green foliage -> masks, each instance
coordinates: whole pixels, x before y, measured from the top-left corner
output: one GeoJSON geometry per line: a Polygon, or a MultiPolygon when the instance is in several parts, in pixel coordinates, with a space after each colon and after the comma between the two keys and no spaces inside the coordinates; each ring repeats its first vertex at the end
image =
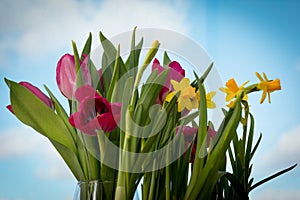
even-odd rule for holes
{"type": "MultiPolygon", "coordinates": [[[[12,108],[17,118],[43,135],[47,137],[62,157],[78,181],[91,180],[111,181],[113,184],[102,186],[107,199],[132,199],[138,185],[142,180],[142,199],[149,199],[249,199],[250,192],[257,187],[293,169],[296,165],[292,166],[255,183],[252,175],[252,159],[262,139],[262,133],[253,145],[254,131],[254,118],[246,101],[242,100],[243,94],[258,91],[257,85],[250,86],[236,96],[233,107],[228,110],[223,109],[224,117],[215,137],[208,140],[208,126],[213,127],[207,116],[208,111],[204,83],[206,78],[212,69],[213,62],[200,77],[195,73],[195,79],[190,85],[201,94],[198,108],[196,112],[178,112],[178,99],[185,91],[179,91],[169,102],[165,101],[159,106],[156,101],[169,75],[169,65],[172,61],[168,54],[164,52],[163,61],[164,71],[153,70],[148,76],[143,84],[140,83],[146,69],[156,55],[160,44],[155,40],[140,66],[140,56],[143,44],[143,37],[136,45],[136,28],[133,29],[130,53],[124,63],[119,44],[117,48],[100,32],[99,36],[101,44],[104,50],[102,57],[102,83],[97,69],[92,60],[88,59],[88,67],[92,81],[91,86],[110,102],[122,102],[120,126],[108,134],[99,129],[97,136],[89,136],[74,128],[69,122],[69,115],[51,91],[44,86],[54,105],[54,110],[44,104],[40,99],[27,89],[18,83],[5,79],[10,89],[10,96],[12,108]],[[186,140],[182,126],[191,125],[198,130],[190,145],[186,147],[186,140]],[[156,152],[166,147],[165,155],[161,158],[154,158],[146,153],[156,152]],[[101,161],[111,157],[119,168],[113,169],[101,161]],[[119,152],[113,155],[107,147],[107,140],[119,148],[119,152]],[[190,159],[194,151],[196,147],[194,163],[190,164],[190,159]],[[240,125],[242,129],[242,133],[238,135],[237,131],[240,125]],[[231,164],[232,171],[228,172],[226,167],[231,164]],[[142,157],[129,153],[146,154],[142,157]],[[229,160],[225,157],[227,152],[229,160]],[[175,162],[171,157],[176,157],[175,162]],[[158,167],[161,163],[164,167],[158,167]]],[[[76,44],[72,41],[76,70],[79,72],[77,76],[77,87],[83,85],[83,79],[80,67],[80,63],[87,55],[90,59],[92,36],[90,32],[81,54],[79,54],[76,44]]],[[[71,114],[78,110],[78,101],[69,102],[71,114]]]]}

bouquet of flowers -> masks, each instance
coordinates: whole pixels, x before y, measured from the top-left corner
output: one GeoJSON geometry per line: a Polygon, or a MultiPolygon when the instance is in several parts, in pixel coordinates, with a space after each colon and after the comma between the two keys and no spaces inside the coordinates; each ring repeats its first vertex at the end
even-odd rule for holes
{"type": "Polygon", "coordinates": [[[133,199],[139,185],[141,185],[141,199],[248,199],[250,192],[258,186],[294,168],[296,164],[256,183],[252,177],[252,159],[261,140],[262,135],[254,143],[254,116],[251,114],[247,96],[254,92],[262,92],[261,104],[267,97],[270,103],[270,93],[281,89],[279,79],[269,80],[265,74],[256,73],[259,82],[251,85],[246,82],[239,87],[234,79],[227,80],[225,87],[219,89],[226,94],[227,108],[223,108],[223,121],[218,127],[209,119],[208,109],[216,109],[216,104],[213,99],[217,91],[206,91],[205,81],[213,66],[213,62],[201,75],[195,72],[192,78],[185,77],[186,68],[170,58],[168,52],[164,52],[162,62],[155,58],[161,43],[155,40],[140,62],[143,38],[136,45],[135,28],[132,35],[131,48],[127,57],[120,55],[120,46],[116,47],[100,32],[100,39],[104,52],[98,56],[101,60],[101,67],[97,68],[91,56],[92,37],[90,33],[81,54],[73,41],[73,55],[67,54],[63,55],[58,62],[56,72],[57,85],[69,104],[69,109],[64,108],[47,86],[43,86],[49,95],[44,94],[40,89],[27,82],[18,83],[5,79],[10,91],[11,105],[6,107],[21,121],[49,139],[79,182],[73,199],[133,199]],[[152,67],[149,73],[145,73],[148,67],[152,67]],[[232,170],[228,171],[228,165],[232,170]]]}

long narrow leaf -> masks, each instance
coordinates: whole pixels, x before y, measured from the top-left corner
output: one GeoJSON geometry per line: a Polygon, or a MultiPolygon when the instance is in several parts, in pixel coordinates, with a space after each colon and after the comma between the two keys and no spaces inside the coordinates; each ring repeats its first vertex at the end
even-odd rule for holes
{"type": "Polygon", "coordinates": [[[276,173],[258,182],[251,187],[250,186],[249,192],[259,186],[279,176],[293,169],[298,165],[296,164],[294,164],[294,165],[290,167],[276,173]]]}
{"type": "Polygon", "coordinates": [[[89,39],[87,39],[82,52],[81,57],[81,61],[84,57],[84,55],[89,55],[91,50],[92,39],[92,35],[90,31],[88,38],[89,39]]]}
{"type": "Polygon", "coordinates": [[[256,144],[253,149],[251,153],[250,160],[252,159],[260,143],[262,138],[262,135],[261,132],[258,140],[256,143],[256,144]]]}

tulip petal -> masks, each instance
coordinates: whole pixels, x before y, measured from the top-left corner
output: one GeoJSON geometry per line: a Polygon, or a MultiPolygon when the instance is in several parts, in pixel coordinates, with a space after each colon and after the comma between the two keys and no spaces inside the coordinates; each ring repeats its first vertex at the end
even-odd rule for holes
{"type": "Polygon", "coordinates": [[[98,94],[96,90],[89,85],[84,85],[77,89],[76,94],[76,99],[80,101],[79,107],[77,112],[73,113],[69,119],[70,124],[74,127],[89,135],[95,135],[97,134],[96,130],[102,130],[105,132],[111,132],[117,127],[117,123],[119,123],[121,110],[121,103],[118,102],[110,104],[106,99],[98,94]]]}
{"type": "Polygon", "coordinates": [[[96,96],[100,96],[97,92],[92,86],[88,85],[84,85],[80,87],[76,90],[75,95],[76,99],[80,102],[81,102],[86,98],[92,98],[96,96]]]}
{"type": "Polygon", "coordinates": [[[44,94],[41,90],[30,83],[26,82],[20,82],[19,84],[25,87],[26,88],[36,96],[48,106],[51,108],[55,108],[54,107],[53,103],[49,97],[44,94]]]}
{"type": "Polygon", "coordinates": [[[7,105],[6,107],[10,112],[14,114],[14,112],[11,105],[7,105]]]}
{"type": "Polygon", "coordinates": [[[68,99],[72,99],[72,98],[76,84],[76,70],[74,56],[73,56],[69,54],[65,54],[65,55],[61,57],[61,58],[58,62],[56,70],[56,78],[57,84],[59,88],[63,95],[67,97],[68,99]]]}

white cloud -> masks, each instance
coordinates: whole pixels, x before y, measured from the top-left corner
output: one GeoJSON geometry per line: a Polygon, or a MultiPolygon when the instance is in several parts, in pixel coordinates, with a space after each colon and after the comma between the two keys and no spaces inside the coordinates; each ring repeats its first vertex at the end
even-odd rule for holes
{"type": "Polygon", "coordinates": [[[43,146],[43,141],[38,134],[32,134],[33,131],[29,128],[25,127],[20,127],[12,129],[11,129],[4,132],[0,133],[0,139],[1,143],[0,148],[0,159],[4,159],[10,157],[15,157],[28,155],[35,152],[34,151],[39,148],[43,146]]]}
{"type": "Polygon", "coordinates": [[[37,157],[38,161],[36,168],[36,173],[37,177],[44,179],[70,179],[72,176],[69,170],[64,162],[58,153],[52,145],[47,138],[41,135],[30,128],[25,126],[15,128],[8,130],[0,132],[0,161],[5,161],[10,158],[16,159],[20,159],[24,157],[30,157],[34,160],[37,157]]]}
{"type": "Polygon", "coordinates": [[[181,1],[173,2],[169,2],[138,0],[125,1],[115,0],[106,0],[99,3],[84,1],[84,2],[68,0],[63,1],[55,0],[50,1],[23,1],[16,3],[13,1],[5,1],[1,7],[0,12],[8,20],[0,19],[0,26],[4,28],[0,31],[0,35],[5,42],[0,47],[0,52],[5,53],[7,49],[14,50],[21,55],[36,59],[47,55],[47,53],[58,51],[58,49],[69,47],[71,39],[78,41],[78,46],[82,46],[88,32],[93,32],[95,41],[99,44],[98,33],[101,30],[109,37],[131,29],[136,25],[140,28],[146,27],[163,28],[174,30],[183,33],[188,33],[188,24],[185,20],[185,6],[181,1]]]}
{"type": "Polygon", "coordinates": [[[300,139],[299,141],[300,135],[300,125],[298,125],[298,126],[287,132],[282,134],[278,141],[273,147],[269,153],[268,151],[265,155],[265,164],[274,167],[281,167],[290,165],[296,163],[300,163],[300,139]]]}

